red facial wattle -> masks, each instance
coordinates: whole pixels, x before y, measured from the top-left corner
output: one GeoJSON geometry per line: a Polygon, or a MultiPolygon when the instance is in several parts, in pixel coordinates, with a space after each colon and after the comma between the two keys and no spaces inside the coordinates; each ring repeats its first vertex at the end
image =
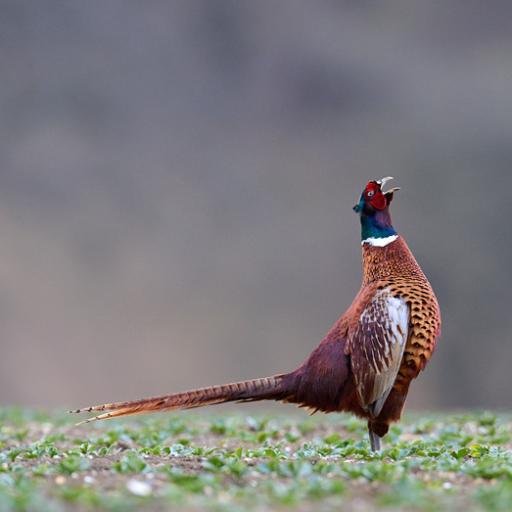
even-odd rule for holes
{"type": "Polygon", "coordinates": [[[368,183],[365,189],[364,195],[366,200],[371,206],[377,210],[384,210],[387,205],[387,200],[385,196],[382,192],[379,184],[373,181],[368,183]]]}

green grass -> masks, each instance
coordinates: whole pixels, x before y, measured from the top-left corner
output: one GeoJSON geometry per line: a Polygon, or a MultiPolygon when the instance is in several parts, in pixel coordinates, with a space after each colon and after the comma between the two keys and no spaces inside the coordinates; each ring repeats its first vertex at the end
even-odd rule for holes
{"type": "Polygon", "coordinates": [[[51,415],[17,409],[0,409],[0,511],[130,510],[210,510],[214,511],[283,510],[316,511],[348,509],[367,510],[510,510],[512,501],[512,422],[510,417],[488,413],[410,416],[392,428],[381,454],[369,452],[365,423],[343,415],[250,415],[218,413],[179,413],[74,427],[75,416],[51,415]]]}

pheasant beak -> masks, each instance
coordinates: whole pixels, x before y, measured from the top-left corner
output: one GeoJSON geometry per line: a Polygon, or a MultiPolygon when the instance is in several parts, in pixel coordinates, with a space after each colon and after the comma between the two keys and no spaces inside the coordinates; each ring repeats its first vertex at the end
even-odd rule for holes
{"type": "Polygon", "coordinates": [[[394,179],[393,177],[387,176],[389,177],[384,177],[379,180],[376,180],[376,183],[380,186],[381,190],[381,192],[385,195],[390,193],[394,193],[396,191],[400,190],[400,187],[394,187],[389,190],[385,191],[384,192],[383,188],[387,182],[394,179]]]}

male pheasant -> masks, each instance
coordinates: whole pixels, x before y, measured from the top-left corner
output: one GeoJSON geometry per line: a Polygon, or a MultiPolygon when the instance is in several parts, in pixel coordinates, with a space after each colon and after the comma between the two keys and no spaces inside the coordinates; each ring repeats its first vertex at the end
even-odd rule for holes
{"type": "Polygon", "coordinates": [[[84,422],[147,412],[194,408],[206,405],[235,401],[277,400],[324,412],[345,411],[367,419],[371,449],[379,451],[381,438],[388,432],[390,422],[399,421],[410,383],[429,361],[440,333],[440,312],[437,300],[431,286],[404,240],[392,227],[389,209],[396,188],[384,192],[382,188],[391,177],[368,182],[354,210],[359,214],[362,228],[362,249],[363,271],[362,285],[350,307],[334,325],[311,355],[294,371],[269,377],[209,387],[146,399],[113,403],[79,409],[71,412],[102,412],[84,422]]]}

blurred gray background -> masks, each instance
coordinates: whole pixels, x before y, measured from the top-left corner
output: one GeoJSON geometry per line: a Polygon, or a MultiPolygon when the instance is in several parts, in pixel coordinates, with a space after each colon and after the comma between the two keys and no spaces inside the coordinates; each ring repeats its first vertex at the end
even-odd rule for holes
{"type": "Polygon", "coordinates": [[[291,370],[306,357],[355,295],[360,282],[360,239],[358,219],[351,210],[367,179],[393,175],[401,188],[393,205],[394,225],[406,238],[438,293],[444,315],[443,336],[430,366],[412,388],[408,406],[425,408],[506,407],[510,405],[512,346],[510,335],[512,135],[512,3],[506,2],[315,1],[90,1],[0,0],[0,403],[56,407],[144,396],[291,370]]]}

